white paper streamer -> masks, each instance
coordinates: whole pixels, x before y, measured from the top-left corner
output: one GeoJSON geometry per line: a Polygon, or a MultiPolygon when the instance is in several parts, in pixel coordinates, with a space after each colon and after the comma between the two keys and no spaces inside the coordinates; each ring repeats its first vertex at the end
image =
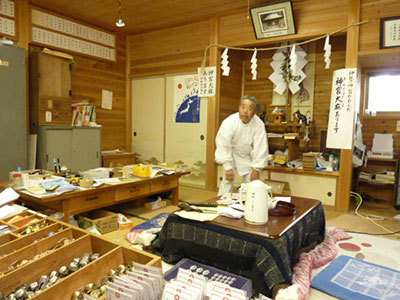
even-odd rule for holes
{"type": "Polygon", "coordinates": [[[290,57],[289,55],[290,63],[290,70],[291,70],[293,75],[296,75],[296,70],[297,58],[296,49],[296,45],[294,44],[291,50],[290,57]]]}
{"type": "Polygon", "coordinates": [[[230,68],[228,65],[229,62],[228,61],[229,56],[228,55],[228,47],[227,49],[226,47],[221,56],[221,68],[223,71],[222,75],[225,76],[229,76],[230,68]]]}
{"type": "Polygon", "coordinates": [[[256,80],[257,78],[257,51],[256,48],[251,59],[251,72],[253,76],[252,75],[252,80],[256,80]]]}
{"type": "Polygon", "coordinates": [[[330,68],[331,58],[330,60],[331,52],[330,37],[331,36],[327,35],[324,46],[325,53],[324,54],[324,60],[326,64],[325,67],[325,69],[329,69],[330,68]]]}

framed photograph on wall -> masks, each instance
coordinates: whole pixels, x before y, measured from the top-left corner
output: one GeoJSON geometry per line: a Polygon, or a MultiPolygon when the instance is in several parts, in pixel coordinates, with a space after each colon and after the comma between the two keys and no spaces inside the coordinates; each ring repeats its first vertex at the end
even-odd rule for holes
{"type": "Polygon", "coordinates": [[[250,9],[250,13],[252,17],[252,20],[255,33],[257,39],[261,39],[279,36],[295,34],[296,32],[292,4],[290,0],[287,1],[279,2],[252,8],[250,9]]]}
{"type": "Polygon", "coordinates": [[[400,16],[396,16],[398,17],[394,17],[382,18],[380,21],[380,49],[389,48],[400,47],[400,16]]]}

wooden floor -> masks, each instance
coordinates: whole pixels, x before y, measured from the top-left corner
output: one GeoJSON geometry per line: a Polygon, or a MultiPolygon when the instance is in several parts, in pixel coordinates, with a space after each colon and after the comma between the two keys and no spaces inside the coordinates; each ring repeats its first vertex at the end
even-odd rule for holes
{"type": "MultiPolygon", "coordinates": [[[[342,213],[325,208],[327,227],[338,227],[346,230],[376,234],[386,233],[386,231],[376,225],[371,221],[356,215],[355,216],[354,207],[347,213],[342,213]]],[[[374,221],[392,231],[400,231],[400,221],[393,218],[400,213],[400,212],[389,206],[377,205],[376,203],[364,202],[358,212],[363,215],[381,216],[384,220],[374,221]]],[[[163,212],[171,212],[177,209],[170,204],[163,208],[153,211],[149,211],[143,207],[144,201],[133,201],[122,205],[118,208],[130,214],[129,218],[137,225],[163,212]]],[[[188,187],[180,186],[179,195],[179,199],[192,202],[201,202],[217,196],[217,192],[188,187]]],[[[125,237],[128,230],[123,231],[115,231],[104,235],[104,237],[127,246],[131,246],[125,237]]],[[[400,240],[400,233],[397,235],[384,235],[383,237],[400,240]]]]}

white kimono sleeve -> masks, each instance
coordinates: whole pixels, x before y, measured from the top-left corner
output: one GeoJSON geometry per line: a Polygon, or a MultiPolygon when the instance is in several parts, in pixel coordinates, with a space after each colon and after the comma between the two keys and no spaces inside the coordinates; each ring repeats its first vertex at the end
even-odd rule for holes
{"type": "Polygon", "coordinates": [[[252,163],[251,161],[250,166],[254,169],[261,170],[266,166],[268,165],[268,144],[266,132],[264,126],[256,128],[257,131],[253,138],[253,148],[251,152],[252,163]]]}
{"type": "Polygon", "coordinates": [[[216,137],[216,142],[215,161],[219,164],[223,165],[224,170],[228,170],[233,169],[232,143],[231,143],[233,135],[232,127],[224,121],[221,125],[216,137]]]}

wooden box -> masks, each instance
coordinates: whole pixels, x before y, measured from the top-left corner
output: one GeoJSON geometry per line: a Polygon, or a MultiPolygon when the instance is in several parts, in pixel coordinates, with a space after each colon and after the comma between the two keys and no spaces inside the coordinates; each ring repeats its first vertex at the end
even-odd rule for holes
{"type": "Polygon", "coordinates": [[[136,155],[133,153],[117,153],[113,154],[102,154],[103,162],[103,167],[115,167],[120,166],[131,165],[136,163],[136,155]]]}
{"type": "Polygon", "coordinates": [[[71,68],[70,70],[71,60],[55,56],[45,53],[35,51],[30,53],[29,75],[30,109],[30,129],[31,133],[38,133],[40,125],[60,125],[67,126],[71,125],[72,114],[71,113],[71,68]]]}
{"type": "Polygon", "coordinates": [[[316,161],[315,157],[316,153],[310,152],[308,153],[303,153],[303,157],[302,161],[303,163],[303,170],[314,170],[316,165],[316,161]]]}
{"type": "Polygon", "coordinates": [[[89,283],[100,284],[102,279],[112,270],[123,264],[128,264],[135,262],[161,268],[161,259],[154,255],[136,249],[124,247],[109,241],[63,222],[50,218],[44,218],[47,226],[35,232],[23,236],[19,235],[25,228],[18,228],[6,222],[6,220],[0,221],[0,223],[10,225],[12,232],[0,236],[0,290],[7,295],[22,285],[38,281],[41,275],[48,275],[54,270],[59,270],[61,266],[68,266],[73,259],[81,256],[85,253],[99,253],[100,257],[74,272],[59,280],[54,284],[33,297],[33,299],[48,300],[71,300],[74,292],[82,289],[89,283]],[[24,260],[28,260],[25,264],[15,264],[24,260]],[[63,242],[68,239],[68,243],[63,242]]]}

